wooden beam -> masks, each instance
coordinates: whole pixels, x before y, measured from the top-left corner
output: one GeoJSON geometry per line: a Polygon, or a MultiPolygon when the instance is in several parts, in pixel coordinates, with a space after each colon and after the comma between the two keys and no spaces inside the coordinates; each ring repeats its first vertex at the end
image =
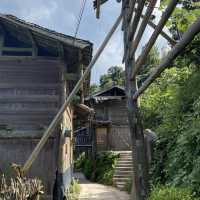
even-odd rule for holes
{"type": "Polygon", "coordinates": [[[130,55],[134,55],[139,44],[143,35],[145,30],[150,18],[155,6],[157,2],[157,0],[151,0],[147,8],[146,12],[144,16],[141,24],[136,37],[134,41],[131,42],[132,45],[131,46],[130,55]]]}
{"type": "Polygon", "coordinates": [[[60,58],[64,58],[64,47],[62,43],[60,42],[58,42],[58,53],[60,58]]]}
{"type": "MultiPolygon", "coordinates": [[[[170,44],[170,45],[174,46],[176,43],[177,42],[173,39],[172,38],[170,35],[163,31],[160,32],[162,33],[160,33],[163,38],[167,40],[170,44]]],[[[153,23],[153,22],[149,20],[148,23],[148,25],[154,29],[156,29],[157,25],[153,23]]],[[[144,18],[144,15],[142,15],[140,16],[144,18]]]]}
{"type": "Polygon", "coordinates": [[[33,52],[33,48],[24,48],[10,47],[2,47],[1,49],[2,51],[13,52],[33,52]]]}
{"type": "Polygon", "coordinates": [[[69,95],[67,99],[60,109],[56,116],[55,116],[53,120],[45,132],[43,136],[40,141],[35,148],[28,159],[25,163],[22,169],[23,172],[26,173],[28,171],[32,164],[38,156],[41,150],[44,146],[56,127],[58,123],[62,118],[64,112],[69,105],[72,101],[79,90],[83,82],[87,77],[100,56],[110,40],[112,36],[116,30],[120,23],[122,19],[122,14],[120,14],[113,26],[106,37],[104,41],[100,47],[87,68],[84,73],[80,80],[78,81],[76,85],[72,91],[69,95]]]}
{"type": "Polygon", "coordinates": [[[147,79],[139,89],[133,96],[133,100],[136,100],[152,83],[166,68],[170,66],[174,59],[180,54],[181,54],[188,44],[191,43],[195,36],[199,33],[200,33],[200,17],[199,17],[196,22],[191,25],[187,31],[188,32],[185,32],[182,38],[175,46],[170,52],[161,64],[158,66],[156,68],[153,72],[147,79]]]}
{"type": "Polygon", "coordinates": [[[140,17],[142,13],[145,3],[145,0],[140,0],[140,4],[139,2],[138,5],[137,10],[133,19],[133,22],[130,27],[130,32],[128,34],[128,41],[130,41],[134,40],[135,33],[137,29],[140,19],[140,17]]]}
{"type": "Polygon", "coordinates": [[[37,56],[38,54],[38,49],[36,41],[31,31],[27,29],[28,34],[32,44],[33,49],[32,47],[32,56],[37,56]]]}
{"type": "Polygon", "coordinates": [[[5,35],[5,31],[3,27],[1,26],[3,25],[0,25],[0,57],[2,54],[2,50],[1,49],[2,49],[4,45],[5,35]]]}
{"type": "MultiPolygon", "coordinates": [[[[135,36],[135,33],[137,29],[140,19],[140,17],[142,13],[145,3],[145,0],[141,0],[139,4],[138,5],[137,10],[133,19],[133,22],[131,23],[131,18],[130,20],[127,16],[127,24],[130,24],[132,25],[128,25],[126,29],[127,34],[125,34],[127,38],[127,41],[125,49],[123,61],[125,57],[130,54],[130,49],[131,41],[133,41],[135,36]],[[128,21],[129,19],[130,21],[128,21]]],[[[127,9],[130,10],[130,9],[131,8],[127,9]]]]}
{"type": "Polygon", "coordinates": [[[96,13],[96,18],[99,19],[100,17],[100,12],[101,0],[96,0],[97,4],[96,13]]]}
{"type": "Polygon", "coordinates": [[[169,18],[176,7],[176,6],[179,1],[180,0],[171,0],[171,1],[167,7],[164,13],[163,13],[161,18],[157,26],[150,39],[142,53],[137,60],[133,70],[132,73],[131,78],[134,78],[137,74],[140,68],[141,68],[145,61],[149,53],[156,41],[158,37],[166,23],[169,18]]]}

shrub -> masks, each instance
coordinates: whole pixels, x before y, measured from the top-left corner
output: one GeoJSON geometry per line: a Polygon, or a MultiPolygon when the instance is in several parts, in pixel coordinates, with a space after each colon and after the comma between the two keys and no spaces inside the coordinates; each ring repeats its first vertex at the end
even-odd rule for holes
{"type": "Polygon", "coordinates": [[[97,154],[96,162],[96,166],[95,168],[94,164],[91,159],[87,158],[86,158],[85,154],[82,154],[75,162],[75,168],[81,170],[83,170],[82,171],[87,179],[93,179],[93,181],[107,185],[112,185],[113,183],[113,178],[115,166],[120,155],[113,152],[101,152],[97,154]]]}
{"type": "Polygon", "coordinates": [[[85,159],[83,168],[83,172],[85,176],[87,179],[91,179],[93,170],[93,165],[91,160],[87,158],[88,159],[85,159]]]}
{"type": "Polygon", "coordinates": [[[97,155],[96,166],[96,181],[103,184],[107,185],[111,185],[113,184],[113,180],[114,170],[118,159],[120,155],[113,152],[102,152],[97,155]]]}
{"type": "Polygon", "coordinates": [[[85,163],[86,157],[85,153],[83,152],[77,159],[76,161],[75,159],[74,166],[75,170],[79,170],[83,169],[85,163]]]}
{"type": "Polygon", "coordinates": [[[150,200],[198,200],[193,197],[192,196],[190,190],[182,188],[178,188],[165,186],[159,186],[155,188],[154,189],[150,195],[151,196],[147,199],[150,200]]]}

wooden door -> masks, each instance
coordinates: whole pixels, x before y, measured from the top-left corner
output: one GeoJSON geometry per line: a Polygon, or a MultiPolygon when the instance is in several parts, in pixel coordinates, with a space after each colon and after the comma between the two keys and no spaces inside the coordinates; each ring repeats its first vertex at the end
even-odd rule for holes
{"type": "Polygon", "coordinates": [[[108,144],[108,131],[107,127],[98,127],[97,129],[96,127],[96,132],[97,146],[97,150],[99,151],[103,151],[107,150],[108,144]]]}

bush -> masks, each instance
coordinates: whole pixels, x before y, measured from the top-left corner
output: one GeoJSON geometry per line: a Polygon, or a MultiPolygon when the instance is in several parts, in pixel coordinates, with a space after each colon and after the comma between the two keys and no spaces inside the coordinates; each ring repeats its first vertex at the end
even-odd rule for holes
{"type": "Polygon", "coordinates": [[[120,155],[113,152],[102,152],[97,155],[96,166],[96,175],[95,180],[100,183],[107,185],[112,185],[113,183],[113,179],[114,171],[117,161],[120,155]]]}
{"type": "Polygon", "coordinates": [[[82,170],[82,171],[87,179],[93,179],[93,181],[107,185],[112,185],[113,183],[113,178],[115,166],[120,155],[113,152],[101,152],[97,154],[96,162],[96,166],[95,168],[94,164],[91,159],[87,158],[86,158],[85,154],[81,154],[79,158],[75,161],[75,169],[82,170]]]}
{"type": "Polygon", "coordinates": [[[159,186],[155,188],[154,189],[151,194],[148,200],[198,200],[193,197],[192,198],[191,192],[187,189],[179,188],[164,186],[159,186]]]}
{"type": "Polygon", "coordinates": [[[75,159],[74,166],[75,170],[79,170],[83,169],[85,163],[86,157],[85,153],[83,152],[77,159],[76,161],[75,159]]]}
{"type": "Polygon", "coordinates": [[[87,158],[88,159],[85,159],[83,168],[83,172],[85,176],[87,179],[91,179],[93,170],[93,165],[91,160],[87,158]]]}

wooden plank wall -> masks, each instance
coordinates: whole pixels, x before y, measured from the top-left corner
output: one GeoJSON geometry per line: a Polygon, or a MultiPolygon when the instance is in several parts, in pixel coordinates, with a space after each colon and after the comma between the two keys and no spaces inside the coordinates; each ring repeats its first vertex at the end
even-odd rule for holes
{"type": "Polygon", "coordinates": [[[27,59],[17,60],[1,60],[0,58],[0,125],[6,125],[10,128],[16,130],[37,130],[45,127],[49,124],[53,117],[56,113],[60,105],[60,76],[59,72],[62,65],[60,61],[56,60],[40,59],[33,59],[25,60],[27,59]]]}

